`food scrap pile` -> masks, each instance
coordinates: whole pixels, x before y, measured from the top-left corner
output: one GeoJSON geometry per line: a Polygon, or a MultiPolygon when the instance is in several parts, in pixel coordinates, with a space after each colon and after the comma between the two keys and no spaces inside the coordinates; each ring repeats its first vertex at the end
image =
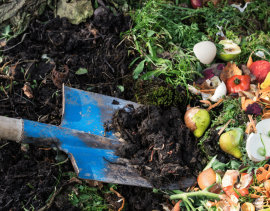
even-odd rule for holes
{"type": "MultiPolygon", "coordinates": [[[[201,146],[207,145],[209,141],[209,135],[214,134],[213,140],[215,145],[230,156],[230,160],[227,164],[216,157],[220,155],[213,156],[211,160],[197,178],[199,188],[192,187],[188,193],[180,192],[170,192],[171,199],[179,199],[183,201],[175,206],[185,207],[189,209],[196,210],[189,197],[194,197],[202,207],[212,210],[241,210],[245,211],[258,210],[269,210],[270,196],[270,169],[269,165],[270,149],[270,110],[270,63],[265,60],[260,60],[253,62],[252,58],[254,51],[250,56],[246,65],[244,64],[238,65],[231,61],[233,57],[222,59],[225,61],[229,60],[226,66],[219,64],[213,64],[202,72],[203,77],[188,86],[189,90],[194,96],[194,98],[200,97],[201,107],[192,107],[188,106],[185,116],[185,124],[193,133],[198,139],[201,146]],[[241,119],[237,118],[239,114],[243,117],[241,119]],[[207,129],[211,123],[212,128],[208,130],[207,129]],[[214,117],[211,121],[211,116],[214,117]]],[[[255,55],[263,55],[265,54],[261,51],[255,55]]],[[[213,155],[208,154],[209,157],[213,155]]]]}

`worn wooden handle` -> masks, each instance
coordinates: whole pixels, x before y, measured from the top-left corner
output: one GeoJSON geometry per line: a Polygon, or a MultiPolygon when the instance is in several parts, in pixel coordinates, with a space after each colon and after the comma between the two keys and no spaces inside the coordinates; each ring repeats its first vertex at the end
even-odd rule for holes
{"type": "Polygon", "coordinates": [[[0,138],[3,139],[12,140],[18,142],[18,143],[21,142],[23,134],[23,120],[21,119],[17,119],[1,116],[0,117],[0,138]]]}

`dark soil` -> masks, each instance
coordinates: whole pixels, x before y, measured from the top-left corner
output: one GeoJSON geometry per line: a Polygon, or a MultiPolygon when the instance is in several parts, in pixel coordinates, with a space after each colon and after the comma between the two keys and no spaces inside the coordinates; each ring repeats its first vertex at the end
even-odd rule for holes
{"type": "MultiPolygon", "coordinates": [[[[1,192],[0,195],[0,211],[10,210],[14,211],[26,209],[29,210],[33,209],[38,210],[44,207],[51,194],[55,192],[55,187],[58,189],[69,180],[69,177],[61,176],[62,172],[67,172],[73,170],[71,163],[69,162],[62,164],[61,167],[52,164],[56,163],[55,159],[54,159],[57,154],[56,150],[50,149],[39,148],[30,144],[28,147],[21,149],[21,145],[11,141],[0,140],[1,149],[0,150],[0,188],[1,192]]],[[[53,203],[49,210],[61,210],[74,211],[78,209],[70,204],[64,204],[60,207],[57,206],[57,203],[53,203]]]]}
{"type": "Polygon", "coordinates": [[[189,177],[193,175],[197,175],[197,171],[195,169],[197,166],[199,155],[199,151],[196,146],[196,141],[191,131],[187,128],[183,122],[181,114],[177,107],[171,107],[170,110],[162,110],[161,108],[151,105],[153,106],[144,106],[134,109],[132,106],[119,110],[114,117],[113,127],[121,133],[122,138],[128,142],[128,144],[121,147],[116,153],[118,156],[131,159],[131,164],[135,166],[143,177],[148,178],[151,184],[156,188],[179,180],[183,177],[189,177]]]}
{"type": "MultiPolygon", "coordinates": [[[[121,32],[127,31],[131,26],[130,17],[125,17],[121,14],[117,15],[107,12],[99,13],[85,24],[77,25],[70,24],[67,19],[53,18],[53,13],[48,11],[38,19],[32,21],[25,33],[9,41],[5,47],[4,60],[0,65],[1,67],[6,66],[2,73],[7,73],[11,78],[0,78],[0,115],[10,117],[27,119],[57,125],[61,123],[61,114],[62,102],[61,89],[58,88],[59,82],[65,82],[68,86],[130,100],[134,98],[132,71],[128,65],[137,57],[134,52],[129,52],[119,36],[121,32]],[[27,81],[34,97],[29,99],[22,89],[27,81]],[[81,75],[74,73],[80,68],[86,68],[88,73],[81,75]],[[125,91],[121,92],[117,85],[124,86],[125,91]],[[9,49],[22,41],[22,43],[11,49],[9,49]]],[[[43,149],[29,144],[29,149],[21,150],[21,145],[10,141],[0,140],[0,210],[39,210],[47,204],[52,193],[68,182],[69,176],[63,176],[65,172],[73,171],[70,161],[58,166],[54,165],[57,152],[52,149],[43,149]]],[[[79,210],[69,203],[67,198],[65,202],[56,199],[48,210],[79,210]]],[[[133,195],[123,193],[128,201],[133,195]]]]}
{"type": "Polygon", "coordinates": [[[161,205],[160,205],[164,199],[162,195],[160,194],[153,193],[153,191],[154,190],[145,188],[129,186],[121,186],[120,191],[119,191],[121,195],[125,198],[126,198],[126,205],[125,210],[128,211],[133,211],[140,210],[142,211],[163,210],[161,205]]]}

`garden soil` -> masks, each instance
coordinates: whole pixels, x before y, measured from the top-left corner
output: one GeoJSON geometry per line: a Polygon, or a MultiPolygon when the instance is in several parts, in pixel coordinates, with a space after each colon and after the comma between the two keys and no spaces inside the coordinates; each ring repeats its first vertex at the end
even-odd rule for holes
{"type": "MultiPolygon", "coordinates": [[[[21,118],[48,124],[59,125],[61,121],[62,100],[61,87],[62,82],[73,88],[94,92],[128,100],[135,100],[135,83],[132,75],[133,69],[128,66],[137,56],[135,51],[126,48],[127,40],[120,40],[120,34],[132,27],[131,18],[122,14],[113,14],[103,9],[96,9],[93,17],[84,24],[76,25],[70,24],[66,18],[54,17],[52,12],[46,11],[37,19],[32,20],[24,33],[8,42],[4,48],[4,59],[0,65],[1,69],[0,82],[0,115],[15,118],[21,118]]],[[[114,120],[115,127],[129,143],[126,148],[119,149],[119,155],[130,158],[142,174],[158,187],[163,183],[168,183],[197,173],[191,170],[199,158],[195,140],[190,131],[184,126],[181,113],[176,107],[164,109],[153,106],[146,106],[136,110],[126,112],[122,109],[114,120]],[[134,158],[127,154],[131,151],[134,158]]],[[[68,202],[68,197],[64,200],[55,197],[56,190],[68,188],[70,184],[70,177],[65,174],[73,170],[71,163],[66,160],[60,165],[56,165],[59,152],[54,150],[31,145],[27,146],[4,140],[0,140],[0,210],[45,210],[79,210],[68,202]],[[50,204],[49,209],[45,204],[50,204]]],[[[127,186],[120,186],[118,191],[126,199],[127,205],[126,211],[133,210],[161,210],[162,195],[154,194],[151,189],[127,186]]]]}
{"type": "MultiPolygon", "coordinates": [[[[58,85],[64,82],[69,86],[80,89],[130,100],[134,99],[132,71],[128,65],[138,56],[132,51],[128,51],[123,41],[119,37],[120,33],[128,30],[131,26],[131,19],[121,14],[115,15],[105,10],[97,10],[92,19],[85,24],[75,25],[70,24],[66,18],[54,18],[52,12],[47,11],[40,17],[32,21],[25,33],[9,41],[4,48],[4,60],[0,65],[5,67],[1,71],[7,74],[7,78],[0,78],[1,87],[0,96],[0,115],[15,118],[22,118],[49,124],[59,125],[61,121],[62,95],[58,85]],[[88,69],[87,73],[80,75],[75,72],[81,68],[88,69]],[[28,93],[21,89],[26,85],[31,89],[28,93]],[[125,91],[121,92],[119,85],[124,86],[125,91]],[[27,98],[29,93],[33,95],[33,98],[27,98]],[[64,68],[61,64],[65,64],[64,68]]],[[[30,145],[21,145],[11,141],[0,140],[0,151],[0,210],[48,210],[80,210],[68,203],[68,195],[63,201],[63,197],[54,197],[55,191],[61,188],[68,188],[70,184],[70,177],[65,173],[74,171],[70,161],[65,161],[60,165],[56,165],[58,152],[54,150],[30,145]]],[[[162,200],[162,195],[153,194],[151,189],[125,186],[121,186],[119,190],[129,204],[126,210],[152,210],[152,208],[161,208],[159,204],[162,200]]]]}

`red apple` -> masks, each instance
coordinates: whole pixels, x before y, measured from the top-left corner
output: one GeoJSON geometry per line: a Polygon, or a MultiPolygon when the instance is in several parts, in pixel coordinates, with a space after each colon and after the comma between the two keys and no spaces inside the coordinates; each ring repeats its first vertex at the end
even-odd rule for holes
{"type": "Polygon", "coordinates": [[[269,71],[270,73],[270,64],[269,62],[264,60],[259,60],[261,61],[257,61],[251,64],[250,68],[249,68],[252,74],[256,76],[256,79],[258,83],[263,83],[268,73],[269,71]]]}
{"type": "Polygon", "coordinates": [[[202,7],[202,3],[201,0],[191,0],[191,4],[194,9],[198,9],[196,8],[202,7]]]}

